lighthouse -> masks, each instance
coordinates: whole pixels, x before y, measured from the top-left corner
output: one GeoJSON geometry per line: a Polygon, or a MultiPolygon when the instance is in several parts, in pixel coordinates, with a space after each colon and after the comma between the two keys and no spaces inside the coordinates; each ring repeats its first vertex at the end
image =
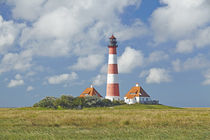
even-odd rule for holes
{"type": "Polygon", "coordinates": [[[111,101],[116,100],[120,100],[119,88],[118,77],[118,73],[117,56],[117,47],[118,47],[116,39],[113,35],[109,38],[110,40],[110,44],[108,46],[109,50],[108,65],[107,83],[106,97],[104,98],[111,100],[111,101]]]}

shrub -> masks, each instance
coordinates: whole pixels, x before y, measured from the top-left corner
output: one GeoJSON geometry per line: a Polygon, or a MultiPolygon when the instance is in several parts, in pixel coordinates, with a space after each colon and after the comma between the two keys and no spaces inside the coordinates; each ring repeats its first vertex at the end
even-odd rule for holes
{"type": "Polygon", "coordinates": [[[103,106],[112,106],[112,104],[111,100],[107,99],[102,99],[103,106]]]}
{"type": "Polygon", "coordinates": [[[85,104],[85,99],[84,98],[76,97],[75,99],[74,97],[73,104],[74,109],[75,108],[79,108],[79,109],[83,108],[83,107],[85,104]]]}
{"type": "Polygon", "coordinates": [[[120,105],[127,104],[122,100],[115,100],[111,103],[114,105],[120,105]]]}
{"type": "Polygon", "coordinates": [[[85,98],[84,96],[85,103],[85,107],[99,107],[103,106],[102,98],[95,96],[86,96],[85,98]]]}
{"type": "Polygon", "coordinates": [[[63,95],[61,97],[56,99],[55,102],[55,106],[59,106],[66,109],[71,108],[75,107],[74,106],[73,103],[74,97],[73,96],[63,95]]]}
{"type": "Polygon", "coordinates": [[[56,98],[54,97],[50,97],[48,96],[46,97],[37,103],[33,105],[35,106],[33,107],[40,107],[53,108],[57,108],[57,106],[55,104],[56,98]]]}
{"type": "Polygon", "coordinates": [[[83,98],[79,97],[75,97],[66,95],[63,95],[59,98],[51,97],[47,97],[43,99],[39,102],[34,104],[33,106],[36,107],[43,107],[48,108],[63,109],[61,108],[67,109],[71,109],[75,108],[78,109],[82,109],[84,107],[109,107],[111,106],[125,104],[124,101],[120,101],[114,100],[112,103],[109,99],[105,99],[95,96],[87,96],[83,98]]]}

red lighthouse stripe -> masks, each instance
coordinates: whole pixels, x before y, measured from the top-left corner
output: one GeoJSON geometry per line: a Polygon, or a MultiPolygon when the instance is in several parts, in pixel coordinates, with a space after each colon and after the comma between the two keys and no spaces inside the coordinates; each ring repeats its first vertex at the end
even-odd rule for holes
{"type": "Polygon", "coordinates": [[[109,46],[109,54],[117,54],[116,49],[116,47],[109,46]]]}
{"type": "Polygon", "coordinates": [[[118,74],[118,68],[117,64],[109,64],[108,67],[108,74],[118,74]]]}
{"type": "Polygon", "coordinates": [[[117,83],[115,84],[107,84],[107,95],[105,96],[119,96],[119,84],[117,83]]]}

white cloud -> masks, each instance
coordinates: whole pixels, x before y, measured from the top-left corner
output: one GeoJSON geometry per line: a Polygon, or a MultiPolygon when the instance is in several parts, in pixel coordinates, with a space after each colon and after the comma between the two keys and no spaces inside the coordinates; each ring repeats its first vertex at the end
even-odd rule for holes
{"type": "Polygon", "coordinates": [[[24,85],[24,80],[22,80],[22,76],[20,74],[16,74],[15,77],[15,79],[10,81],[8,85],[9,88],[19,86],[24,85]]]}
{"type": "Polygon", "coordinates": [[[210,85],[210,69],[208,70],[204,73],[204,75],[205,79],[202,84],[205,85],[210,85]]]}
{"type": "Polygon", "coordinates": [[[97,76],[93,78],[93,80],[92,84],[98,86],[100,86],[106,83],[107,76],[106,78],[107,74],[107,70],[108,66],[109,65],[105,64],[101,67],[100,72],[97,76]]]}
{"type": "Polygon", "coordinates": [[[188,53],[193,51],[194,45],[193,47],[193,42],[190,40],[182,40],[180,41],[179,41],[176,48],[176,52],[183,53],[188,53]]]}
{"type": "Polygon", "coordinates": [[[146,32],[146,28],[143,23],[139,20],[134,21],[133,25],[126,25],[122,23],[120,19],[120,15],[124,10],[125,7],[130,6],[138,6],[142,0],[120,0],[122,1],[114,0],[110,1],[90,0],[83,0],[77,1],[71,0],[62,2],[54,0],[44,2],[40,0],[37,2],[33,2],[37,8],[32,8],[31,12],[26,9],[32,5],[28,2],[26,3],[18,2],[14,1],[13,5],[16,5],[15,10],[20,11],[18,17],[29,20],[28,17],[32,16],[32,19],[36,19],[33,23],[31,27],[26,28],[23,32],[20,40],[21,46],[29,48],[37,55],[54,57],[59,56],[75,55],[78,56],[86,56],[89,54],[94,54],[100,52],[104,53],[103,49],[100,45],[100,41],[108,38],[112,33],[116,33],[116,36],[119,36],[119,39],[123,40],[127,40],[131,38],[142,36],[146,32]],[[30,12],[27,14],[31,16],[26,17],[20,12],[23,10],[30,12]],[[126,39],[124,35],[123,35],[126,31],[126,39]],[[34,12],[38,9],[39,12],[34,12]]]}
{"type": "Polygon", "coordinates": [[[21,71],[25,71],[29,69],[32,65],[31,62],[32,64],[31,60],[32,62],[32,56],[31,51],[24,51],[18,54],[19,53],[8,53],[4,55],[0,63],[0,74],[4,72],[6,72],[12,70],[21,71]]]}
{"type": "Polygon", "coordinates": [[[100,65],[104,62],[104,56],[102,55],[95,54],[97,55],[89,55],[86,57],[79,57],[77,63],[72,66],[70,66],[70,69],[77,70],[94,70],[100,65]]]}
{"type": "Polygon", "coordinates": [[[32,0],[29,2],[26,0],[7,0],[8,4],[12,5],[14,7],[12,11],[13,15],[13,17],[28,20],[33,20],[39,18],[39,16],[45,13],[49,13],[50,12],[58,7],[66,7],[73,10],[72,11],[76,16],[77,12],[82,12],[86,17],[87,13],[90,13],[94,18],[94,16],[98,17],[100,14],[101,18],[107,17],[108,18],[106,14],[111,13],[115,10],[120,13],[123,11],[124,7],[130,5],[134,5],[139,6],[141,1],[142,0],[121,0],[120,2],[116,0],[109,1],[95,0],[79,0],[81,1],[67,0],[60,1],[58,0],[52,0],[48,1],[44,0],[32,0]],[[108,11],[105,14],[104,11],[108,11]]]}
{"type": "Polygon", "coordinates": [[[195,48],[202,48],[206,46],[209,46],[210,44],[210,39],[209,41],[210,35],[210,27],[208,27],[201,30],[198,30],[195,36],[194,36],[190,38],[185,40],[181,40],[177,43],[176,50],[177,52],[182,53],[188,53],[192,52],[195,48]]]}
{"type": "Polygon", "coordinates": [[[153,11],[151,22],[153,31],[154,29],[155,35],[155,42],[159,43],[162,42],[172,39],[173,40],[181,39],[184,37],[190,36],[195,33],[198,29],[206,25],[210,20],[209,14],[210,12],[210,2],[207,0],[183,0],[179,1],[175,0],[161,0],[160,2],[165,5],[153,11]]]}
{"type": "Polygon", "coordinates": [[[30,91],[34,90],[34,87],[30,86],[28,86],[26,90],[27,91],[29,92],[30,91]]]}
{"type": "Polygon", "coordinates": [[[56,75],[48,78],[48,83],[51,84],[57,84],[66,83],[70,81],[72,81],[78,78],[78,77],[77,73],[73,72],[69,74],[66,74],[56,75]]]}
{"type": "Polygon", "coordinates": [[[146,77],[149,73],[149,71],[144,70],[140,73],[139,77],[144,78],[142,77],[146,77]]]}
{"type": "Polygon", "coordinates": [[[100,72],[101,73],[107,73],[108,67],[108,66],[109,65],[105,64],[101,67],[100,72]]]}
{"type": "Polygon", "coordinates": [[[128,40],[132,38],[139,37],[148,33],[148,30],[146,26],[138,19],[139,20],[137,20],[131,25],[123,27],[124,29],[120,31],[115,33],[116,35],[116,37],[118,37],[120,41],[128,40]]]}
{"type": "Polygon", "coordinates": [[[181,71],[193,70],[206,68],[210,67],[210,63],[208,59],[209,58],[207,58],[203,55],[200,54],[194,57],[190,58],[189,58],[185,60],[182,60],[178,59],[172,62],[172,64],[174,71],[178,72],[181,71]]]}
{"type": "Polygon", "coordinates": [[[41,13],[42,5],[45,1],[46,0],[29,0],[31,1],[25,0],[7,0],[7,1],[9,4],[14,6],[13,11],[12,9],[12,14],[14,18],[19,19],[23,19],[31,21],[37,18],[41,13]]]}
{"type": "Polygon", "coordinates": [[[105,74],[98,74],[97,76],[93,78],[93,85],[99,86],[104,84],[105,82],[106,84],[106,79],[107,79],[105,74]]]}
{"type": "Polygon", "coordinates": [[[35,73],[37,72],[32,71],[28,71],[30,72],[27,72],[25,76],[27,77],[31,77],[37,74],[35,73]]]}
{"type": "Polygon", "coordinates": [[[19,86],[24,85],[24,81],[22,80],[11,80],[9,84],[8,85],[9,88],[19,86]]]}
{"type": "Polygon", "coordinates": [[[202,55],[198,55],[192,58],[188,58],[183,64],[183,69],[186,70],[195,69],[199,69],[204,68],[210,66],[210,61],[209,63],[208,59],[204,58],[206,57],[202,55]]]}
{"type": "MultiPolygon", "coordinates": [[[[105,48],[100,45],[103,40],[107,39],[112,33],[116,33],[116,36],[122,41],[131,39],[131,38],[143,36],[143,34],[147,33],[147,27],[138,19],[134,20],[131,24],[124,24],[121,19],[121,15],[126,7],[130,6],[137,7],[141,4],[141,0],[120,0],[122,1],[114,0],[110,1],[92,0],[82,0],[78,1],[72,0],[63,0],[65,1],[52,0],[48,1],[44,0],[31,0],[30,2],[27,0],[5,0],[12,10],[11,10],[13,18],[23,20],[31,25],[24,25],[20,30],[19,24],[17,23],[3,21],[3,23],[12,24],[12,27],[19,27],[13,29],[19,29],[11,41],[4,41],[8,43],[12,41],[14,45],[14,40],[18,40],[19,45],[16,52],[4,54],[0,64],[0,73],[10,71],[12,70],[25,71],[31,68],[33,62],[33,58],[39,56],[56,57],[71,56],[78,57],[78,62],[71,67],[76,70],[92,70],[99,66],[103,61],[105,52],[105,48]],[[90,62],[91,58],[96,58],[97,60],[90,62]],[[24,56],[25,54],[30,52],[30,56],[24,56]],[[85,67],[83,61],[88,62],[88,66],[86,62],[85,67]],[[127,35],[123,36],[125,32],[127,35]]],[[[12,31],[7,33],[13,33],[12,31]]],[[[1,44],[0,49],[1,51],[1,44]]]]}
{"type": "Polygon", "coordinates": [[[4,21],[1,15],[0,16],[0,54],[3,54],[9,50],[11,45],[15,42],[16,38],[18,35],[20,31],[24,26],[24,24],[16,24],[12,21],[4,21]]]}
{"type": "Polygon", "coordinates": [[[175,61],[172,61],[172,65],[175,72],[180,72],[182,68],[180,67],[182,67],[181,64],[182,66],[181,61],[180,59],[176,59],[175,61]]]}
{"type": "Polygon", "coordinates": [[[143,64],[144,57],[141,51],[139,50],[134,49],[130,47],[126,47],[124,52],[123,53],[119,58],[118,61],[119,73],[128,73],[133,72],[131,71],[137,67],[142,66],[143,64]]]}
{"type": "Polygon", "coordinates": [[[162,68],[152,68],[147,72],[145,71],[139,75],[142,77],[143,76],[147,76],[146,78],[146,82],[149,83],[159,83],[157,84],[164,82],[170,82],[171,80],[171,78],[169,74],[169,71],[162,68]]]}
{"type": "Polygon", "coordinates": [[[148,58],[148,61],[149,63],[156,62],[163,60],[164,60],[168,59],[169,55],[168,57],[168,54],[167,54],[162,51],[155,51],[151,53],[150,54],[148,58]]]}
{"type": "Polygon", "coordinates": [[[23,78],[22,77],[20,74],[16,74],[15,77],[15,79],[19,80],[23,78]]]}

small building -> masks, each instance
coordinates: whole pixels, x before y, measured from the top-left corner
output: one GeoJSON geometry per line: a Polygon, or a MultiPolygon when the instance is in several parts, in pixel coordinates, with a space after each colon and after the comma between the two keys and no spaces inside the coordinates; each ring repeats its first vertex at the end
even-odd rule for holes
{"type": "Polygon", "coordinates": [[[93,96],[102,97],[99,93],[93,86],[92,84],[90,87],[85,89],[81,94],[79,97],[93,96]]]}
{"type": "Polygon", "coordinates": [[[136,86],[131,88],[128,93],[124,96],[124,99],[125,103],[130,104],[140,103],[145,104],[158,104],[158,101],[154,100],[151,100],[150,96],[148,95],[138,83],[136,83],[136,86]]]}

